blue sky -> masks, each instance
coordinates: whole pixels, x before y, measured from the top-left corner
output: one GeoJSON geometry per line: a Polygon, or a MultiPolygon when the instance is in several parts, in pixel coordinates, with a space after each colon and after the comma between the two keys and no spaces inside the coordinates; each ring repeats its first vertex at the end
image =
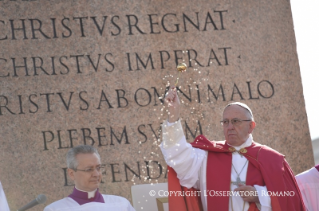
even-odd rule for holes
{"type": "Polygon", "coordinates": [[[318,109],[319,103],[319,11],[319,0],[291,0],[291,5],[293,17],[295,33],[296,37],[297,45],[297,50],[302,79],[303,89],[310,132],[312,140],[319,138],[319,113],[318,109]]]}

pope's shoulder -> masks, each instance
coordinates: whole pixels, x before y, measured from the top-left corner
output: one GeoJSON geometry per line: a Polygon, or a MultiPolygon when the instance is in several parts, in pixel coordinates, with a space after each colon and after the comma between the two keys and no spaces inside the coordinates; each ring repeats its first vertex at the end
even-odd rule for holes
{"type": "MultiPolygon", "coordinates": [[[[251,146],[246,149],[252,150],[253,153],[257,156],[257,155],[270,156],[274,156],[280,159],[284,158],[285,156],[279,152],[272,148],[266,145],[263,145],[257,142],[253,141],[251,146]]],[[[200,135],[195,138],[194,142],[192,142],[193,146],[199,145],[210,146],[214,148],[221,148],[225,147],[226,142],[225,140],[219,141],[212,140],[212,141],[208,139],[203,135],[200,135]]]]}
{"type": "Polygon", "coordinates": [[[276,150],[266,145],[263,145],[254,141],[253,144],[253,146],[258,148],[260,152],[260,153],[270,155],[282,157],[286,157],[285,156],[276,150]]]}

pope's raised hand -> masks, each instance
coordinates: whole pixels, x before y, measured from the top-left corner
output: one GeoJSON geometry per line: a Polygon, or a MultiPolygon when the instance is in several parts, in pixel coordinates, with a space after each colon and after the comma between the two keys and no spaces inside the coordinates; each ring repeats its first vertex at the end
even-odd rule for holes
{"type": "Polygon", "coordinates": [[[178,96],[177,93],[176,87],[170,87],[170,88],[165,97],[165,106],[167,107],[168,113],[168,121],[171,123],[176,122],[178,119],[179,121],[180,113],[180,101],[178,96]]]}

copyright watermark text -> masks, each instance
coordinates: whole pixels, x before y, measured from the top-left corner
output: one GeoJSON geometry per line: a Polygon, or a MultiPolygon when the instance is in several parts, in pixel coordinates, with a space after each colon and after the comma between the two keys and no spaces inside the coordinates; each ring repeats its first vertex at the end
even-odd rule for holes
{"type": "MultiPolygon", "coordinates": [[[[149,193],[151,197],[156,196],[162,197],[177,196],[203,196],[201,195],[215,197],[236,196],[246,196],[244,197],[253,196],[259,196],[257,191],[217,191],[213,190],[197,191],[174,191],[160,190],[156,192],[155,190],[151,190],[149,193]]],[[[295,196],[295,192],[293,191],[276,191],[278,192],[270,191],[266,191],[262,190],[261,192],[261,196],[271,196],[286,197],[290,197],[295,196]]]]}

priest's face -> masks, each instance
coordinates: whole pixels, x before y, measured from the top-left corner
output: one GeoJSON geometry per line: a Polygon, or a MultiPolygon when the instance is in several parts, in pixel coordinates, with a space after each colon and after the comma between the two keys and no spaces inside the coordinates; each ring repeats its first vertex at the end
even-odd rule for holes
{"type": "Polygon", "coordinates": [[[245,142],[248,139],[250,132],[251,134],[255,126],[255,122],[253,121],[241,121],[244,120],[250,120],[252,119],[249,112],[244,108],[238,105],[230,105],[224,110],[223,117],[223,121],[227,123],[228,121],[228,124],[223,124],[224,135],[227,143],[233,146],[239,146],[245,142]]]}
{"type": "Polygon", "coordinates": [[[99,187],[101,181],[102,175],[100,168],[101,167],[101,163],[99,158],[95,153],[91,154],[90,153],[86,154],[81,153],[76,156],[76,157],[78,164],[76,170],[70,169],[68,169],[68,172],[71,179],[74,180],[75,186],[79,189],[85,191],[89,191],[87,192],[93,191],[99,187]]]}

